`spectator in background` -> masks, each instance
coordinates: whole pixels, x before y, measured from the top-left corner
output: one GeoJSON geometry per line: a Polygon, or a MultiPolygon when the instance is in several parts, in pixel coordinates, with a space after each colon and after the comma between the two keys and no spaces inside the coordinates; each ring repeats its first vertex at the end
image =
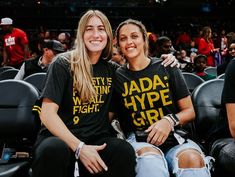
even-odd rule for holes
{"type": "Polygon", "coordinates": [[[228,48],[228,52],[225,58],[224,59],[224,63],[218,66],[217,67],[217,75],[221,75],[221,74],[225,73],[227,67],[230,62],[234,57],[235,59],[235,40],[233,44],[232,42],[228,48]]]}
{"type": "Polygon", "coordinates": [[[214,48],[214,44],[212,38],[212,31],[210,27],[209,26],[205,26],[202,30],[202,37],[200,39],[198,46],[198,54],[202,54],[207,56],[207,66],[211,66],[214,67],[215,65],[215,61],[214,56],[215,52],[219,52],[219,48],[214,48]]]}
{"type": "Polygon", "coordinates": [[[231,43],[235,43],[235,32],[229,32],[229,34],[228,32],[226,36],[227,40],[227,46],[230,46],[231,43]]]}
{"type": "Polygon", "coordinates": [[[69,33],[67,32],[63,32],[59,34],[58,37],[58,41],[62,43],[66,51],[70,50],[71,48],[71,37],[69,33]]]}
{"type": "Polygon", "coordinates": [[[173,54],[177,51],[173,48],[172,43],[172,42],[170,38],[166,36],[162,36],[158,38],[156,42],[156,50],[154,58],[159,58],[163,59],[163,65],[166,66],[171,63],[171,67],[177,66],[179,69],[180,65],[176,57],[173,54]],[[165,58],[168,58],[166,61],[165,58]]]}
{"type": "Polygon", "coordinates": [[[57,54],[65,51],[62,44],[58,41],[54,40],[44,40],[41,45],[43,54],[41,55],[43,56],[38,56],[35,58],[28,60],[25,61],[22,65],[19,71],[15,77],[14,79],[21,80],[30,75],[35,73],[42,72],[46,72],[50,63],[54,60],[53,59],[57,54]]]}
{"type": "Polygon", "coordinates": [[[191,39],[190,35],[185,31],[187,30],[183,30],[179,35],[176,40],[176,45],[178,48],[178,50],[180,50],[184,48],[184,49],[188,49],[190,47],[191,39]]]}
{"type": "Polygon", "coordinates": [[[125,58],[121,55],[119,51],[117,46],[115,45],[113,45],[113,49],[111,62],[112,61],[113,61],[120,65],[124,65],[126,62],[125,58]]]}
{"type": "Polygon", "coordinates": [[[197,53],[198,51],[196,44],[194,40],[192,40],[190,44],[189,51],[190,53],[194,52],[192,53],[197,53]]]}
{"type": "Polygon", "coordinates": [[[190,57],[188,55],[187,51],[185,49],[181,49],[180,53],[181,55],[181,59],[187,62],[191,62],[190,57]]]}
{"type": "Polygon", "coordinates": [[[9,65],[18,69],[22,65],[23,61],[24,61],[30,57],[29,49],[28,42],[29,44],[28,38],[25,32],[22,30],[18,28],[13,27],[13,21],[11,18],[5,17],[7,18],[2,18],[1,21],[0,26],[1,24],[2,29],[5,33],[4,37],[3,38],[4,42],[3,55],[3,62],[0,64],[3,66],[9,65]]]}
{"type": "Polygon", "coordinates": [[[166,36],[161,36],[161,38],[160,36],[156,42],[156,57],[160,58],[162,54],[167,54],[174,53],[175,51],[175,49],[173,47],[172,42],[170,38],[166,36]]]}
{"type": "Polygon", "coordinates": [[[197,53],[193,52],[191,52],[189,58],[190,56],[190,60],[193,64],[194,63],[194,59],[196,55],[197,57],[197,53]]]}
{"type": "Polygon", "coordinates": [[[147,33],[148,37],[149,41],[148,39],[149,43],[149,56],[152,57],[156,56],[156,42],[158,39],[157,35],[151,32],[149,32],[147,33]]]}
{"type": "Polygon", "coordinates": [[[202,78],[202,79],[206,81],[211,79],[215,79],[216,77],[217,76],[207,73],[204,71],[206,67],[206,63],[207,57],[204,55],[199,54],[199,56],[198,54],[195,58],[194,56],[194,73],[198,76],[202,78]]]}

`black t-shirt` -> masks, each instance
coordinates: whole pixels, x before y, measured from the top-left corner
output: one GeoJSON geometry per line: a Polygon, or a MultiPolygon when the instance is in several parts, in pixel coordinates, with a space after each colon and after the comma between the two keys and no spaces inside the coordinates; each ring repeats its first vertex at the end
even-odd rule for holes
{"type": "MultiPolygon", "coordinates": [[[[140,71],[132,71],[128,69],[126,65],[121,67],[116,71],[115,76],[115,90],[116,100],[118,100],[117,112],[119,112],[119,116],[120,122],[125,134],[128,135],[128,133],[137,131],[144,131],[151,125],[155,122],[159,120],[165,115],[172,113],[178,113],[179,111],[176,103],[178,100],[187,96],[190,94],[187,87],[181,72],[178,68],[165,67],[161,65],[161,61],[152,59],[149,65],[144,69],[140,71]]],[[[166,141],[159,147],[165,152],[170,148],[178,144],[172,132],[171,132],[166,141]]]]}
{"type": "MultiPolygon", "coordinates": [[[[97,64],[93,65],[93,80],[97,94],[97,97],[91,100],[91,103],[81,103],[78,92],[73,88],[73,84],[72,77],[70,69],[69,53],[65,54],[59,55],[57,59],[51,65],[48,72],[46,80],[46,84],[41,97],[48,98],[54,102],[59,105],[58,114],[70,131],[81,140],[87,142],[91,141],[100,137],[106,137],[111,135],[111,128],[110,123],[108,119],[108,114],[110,106],[111,96],[113,89],[112,77],[116,69],[116,66],[102,59],[99,60],[97,64]]],[[[41,135],[46,136],[50,135],[49,131],[44,127],[43,127],[40,133],[41,135]]]]}
{"type": "Polygon", "coordinates": [[[231,103],[235,103],[235,59],[232,59],[227,68],[225,76],[225,80],[222,96],[222,104],[231,103]]]}
{"type": "Polygon", "coordinates": [[[222,107],[220,113],[220,119],[218,123],[219,125],[218,127],[220,128],[217,134],[219,134],[219,138],[227,137],[231,137],[229,130],[227,117],[227,113],[225,105],[227,103],[235,103],[235,84],[234,80],[235,76],[235,59],[233,59],[229,64],[226,70],[225,75],[224,86],[222,94],[222,102],[221,100],[222,107]]]}
{"type": "Polygon", "coordinates": [[[126,65],[121,67],[117,70],[115,74],[116,78],[115,83],[115,92],[117,92],[118,99],[120,99],[120,104],[123,109],[123,115],[121,115],[121,122],[124,121],[126,126],[124,128],[127,132],[129,131],[144,130],[155,122],[161,119],[165,115],[172,113],[178,113],[178,108],[176,103],[178,100],[187,96],[190,94],[187,87],[181,72],[178,68],[165,67],[161,65],[161,61],[152,59],[149,65],[144,69],[140,71],[132,71],[128,69],[126,65]]]}

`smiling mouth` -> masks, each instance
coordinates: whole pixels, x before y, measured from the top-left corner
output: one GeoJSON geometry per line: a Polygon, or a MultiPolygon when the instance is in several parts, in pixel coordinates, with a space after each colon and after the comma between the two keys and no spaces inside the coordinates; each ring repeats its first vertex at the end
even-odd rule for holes
{"type": "Polygon", "coordinates": [[[100,44],[102,42],[100,41],[90,41],[91,44],[100,44]]]}
{"type": "Polygon", "coordinates": [[[125,50],[129,51],[132,51],[136,48],[132,47],[130,47],[125,50]]]}

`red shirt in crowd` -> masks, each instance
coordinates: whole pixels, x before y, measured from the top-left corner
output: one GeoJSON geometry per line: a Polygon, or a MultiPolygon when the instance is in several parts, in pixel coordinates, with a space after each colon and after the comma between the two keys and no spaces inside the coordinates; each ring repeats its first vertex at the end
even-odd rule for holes
{"type": "MultiPolygon", "coordinates": [[[[4,47],[5,47],[8,54],[10,55],[9,58],[10,59],[9,64],[13,66],[18,64],[24,61],[25,56],[24,47],[26,45],[28,45],[28,41],[29,43],[26,33],[22,30],[17,28],[13,28],[12,32],[5,35],[4,38],[4,47]]],[[[28,56],[29,58],[29,53],[28,56]]]]}

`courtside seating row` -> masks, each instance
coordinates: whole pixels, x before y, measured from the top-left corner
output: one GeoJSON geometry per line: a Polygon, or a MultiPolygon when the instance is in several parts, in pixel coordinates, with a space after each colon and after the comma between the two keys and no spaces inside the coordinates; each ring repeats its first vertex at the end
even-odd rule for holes
{"type": "MultiPolygon", "coordinates": [[[[8,79],[0,81],[0,143],[3,150],[0,163],[0,177],[29,177],[29,169],[32,152],[32,146],[33,144],[40,125],[39,119],[35,117],[34,113],[31,111],[34,105],[39,96],[39,91],[31,84],[25,81],[8,79]]],[[[203,83],[196,87],[192,93],[192,98],[196,114],[196,118],[194,122],[194,139],[204,147],[206,154],[208,149],[205,136],[210,131],[210,127],[217,121],[219,114],[221,96],[224,80],[220,79],[214,79],[203,83]]]]}

